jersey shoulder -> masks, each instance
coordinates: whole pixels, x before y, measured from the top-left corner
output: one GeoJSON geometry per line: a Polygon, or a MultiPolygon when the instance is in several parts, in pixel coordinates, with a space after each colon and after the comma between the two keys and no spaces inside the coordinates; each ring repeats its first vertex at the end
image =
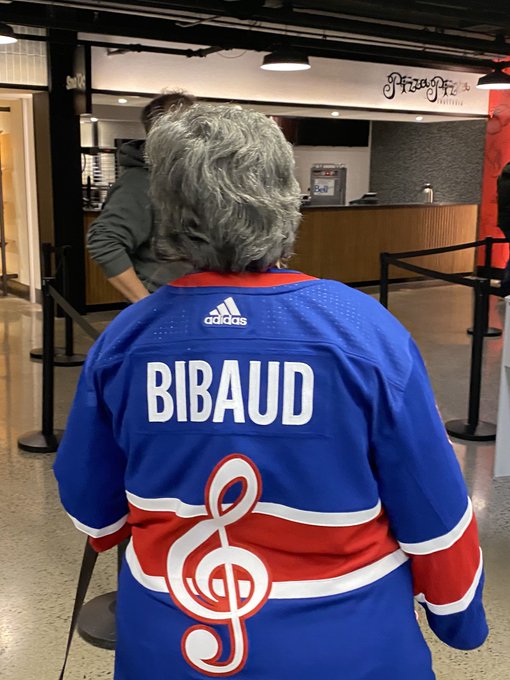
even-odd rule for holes
{"type": "Polygon", "coordinates": [[[403,386],[408,378],[412,363],[410,332],[399,321],[372,296],[337,281],[327,280],[319,280],[316,285],[303,288],[293,302],[300,310],[301,316],[315,319],[314,324],[323,340],[335,344],[341,351],[378,366],[390,381],[403,386]]]}

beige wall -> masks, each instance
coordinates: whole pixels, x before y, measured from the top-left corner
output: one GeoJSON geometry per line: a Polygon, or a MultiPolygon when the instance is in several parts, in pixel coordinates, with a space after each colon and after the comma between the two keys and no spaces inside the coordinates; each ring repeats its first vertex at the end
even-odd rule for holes
{"type": "Polygon", "coordinates": [[[5,225],[7,266],[8,273],[18,274],[18,281],[26,286],[35,285],[39,286],[39,259],[37,254],[39,246],[35,192],[33,133],[31,110],[31,100],[29,95],[22,95],[18,98],[9,96],[0,96],[0,108],[10,108],[10,112],[4,111],[0,112],[0,147],[2,166],[3,212],[5,225]]]}

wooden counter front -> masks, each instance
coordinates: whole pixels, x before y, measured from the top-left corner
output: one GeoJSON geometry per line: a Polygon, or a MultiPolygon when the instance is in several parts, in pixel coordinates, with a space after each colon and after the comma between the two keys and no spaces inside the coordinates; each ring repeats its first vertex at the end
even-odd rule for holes
{"type": "MultiPolygon", "coordinates": [[[[85,249],[85,259],[86,305],[107,305],[126,302],[125,298],[110,284],[101,269],[91,258],[85,249]]],[[[90,225],[101,214],[97,211],[87,211],[84,211],[84,239],[90,225]]]]}
{"type": "MultiPolygon", "coordinates": [[[[373,206],[305,208],[295,248],[296,255],[291,259],[289,266],[314,276],[352,283],[378,281],[380,276],[380,252],[401,252],[448,246],[476,240],[478,213],[478,205],[455,204],[388,206],[373,206]]],[[[451,253],[413,258],[414,264],[448,273],[473,272],[475,248],[451,253]]],[[[409,278],[416,276],[410,271],[391,266],[390,278],[409,278]]]]}

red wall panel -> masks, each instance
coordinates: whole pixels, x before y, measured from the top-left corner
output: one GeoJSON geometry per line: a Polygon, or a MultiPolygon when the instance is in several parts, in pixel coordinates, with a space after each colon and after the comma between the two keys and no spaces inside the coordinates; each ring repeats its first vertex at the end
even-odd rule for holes
{"type": "MultiPolygon", "coordinates": [[[[503,237],[502,233],[497,227],[497,178],[505,164],[510,162],[510,91],[500,91],[494,90],[490,92],[489,109],[489,117],[487,128],[482,190],[482,196],[479,233],[481,238],[488,236],[503,237]]],[[[508,258],[508,246],[504,244],[498,244],[494,246],[493,267],[504,267],[508,258]]],[[[483,262],[483,252],[479,252],[479,263],[483,262]]]]}

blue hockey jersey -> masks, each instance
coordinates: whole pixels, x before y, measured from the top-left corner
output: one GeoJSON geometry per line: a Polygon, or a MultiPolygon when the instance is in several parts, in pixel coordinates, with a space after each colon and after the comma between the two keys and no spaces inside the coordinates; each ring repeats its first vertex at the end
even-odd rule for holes
{"type": "Polygon", "coordinates": [[[55,466],[63,505],[78,528],[86,532],[100,551],[131,535],[120,580],[117,614],[116,680],[181,680],[233,676],[249,680],[427,680],[434,678],[430,655],[415,618],[414,597],[423,605],[430,626],[443,642],[462,649],[477,647],[486,639],[487,629],[482,603],[483,571],[475,518],[457,461],[440,420],[422,360],[408,332],[372,298],[336,282],[320,280],[296,272],[272,270],[261,274],[189,274],[122,312],[105,331],[88,355],[55,466]]]}

